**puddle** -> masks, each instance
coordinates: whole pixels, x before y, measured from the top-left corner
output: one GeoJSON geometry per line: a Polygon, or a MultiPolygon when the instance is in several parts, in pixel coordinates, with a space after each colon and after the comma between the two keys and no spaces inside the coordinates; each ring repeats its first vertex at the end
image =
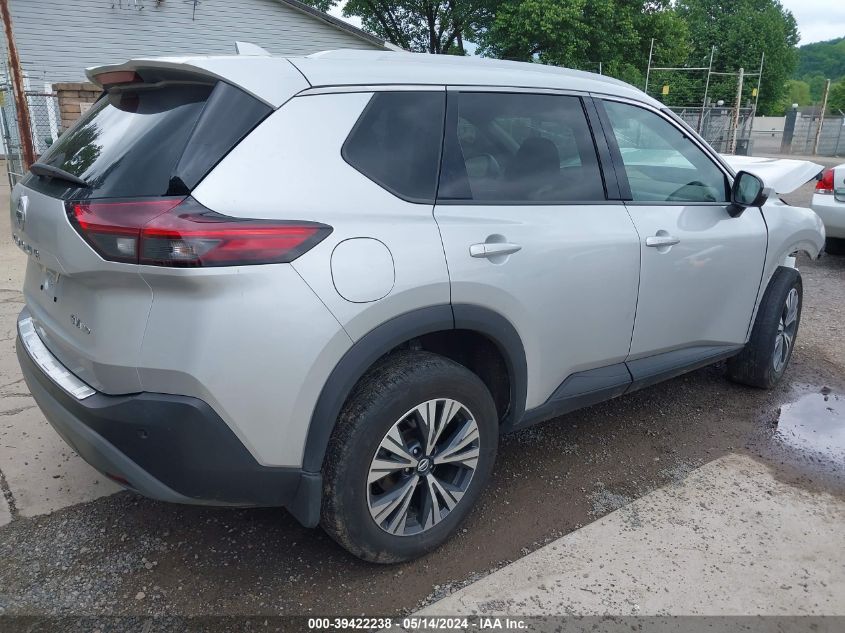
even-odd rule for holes
{"type": "Polygon", "coordinates": [[[774,439],[786,447],[814,456],[821,461],[833,462],[836,466],[845,466],[845,397],[823,389],[821,393],[808,394],[791,403],[783,405],[776,425],[774,439]]]}

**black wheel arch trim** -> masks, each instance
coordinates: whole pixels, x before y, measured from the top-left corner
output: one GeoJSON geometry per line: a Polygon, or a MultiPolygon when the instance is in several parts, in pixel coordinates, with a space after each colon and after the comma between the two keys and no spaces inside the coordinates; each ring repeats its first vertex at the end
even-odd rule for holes
{"type": "Polygon", "coordinates": [[[509,320],[491,309],[469,304],[452,304],[456,329],[474,331],[484,335],[496,344],[505,361],[510,385],[510,406],[500,422],[501,430],[507,432],[515,427],[524,414],[527,395],[527,362],[523,342],[518,332],[509,320]]]}
{"type": "Polygon", "coordinates": [[[322,388],[310,420],[301,467],[307,473],[317,473],[321,471],[327,447],[342,407],[357,382],[376,361],[392,349],[409,340],[435,332],[460,329],[474,331],[487,337],[497,346],[505,359],[511,386],[511,405],[502,422],[502,431],[509,430],[524,413],[527,389],[527,365],[521,337],[509,320],[493,310],[476,305],[458,304],[444,304],[417,309],[390,319],[358,339],[335,366],[322,388]]]}

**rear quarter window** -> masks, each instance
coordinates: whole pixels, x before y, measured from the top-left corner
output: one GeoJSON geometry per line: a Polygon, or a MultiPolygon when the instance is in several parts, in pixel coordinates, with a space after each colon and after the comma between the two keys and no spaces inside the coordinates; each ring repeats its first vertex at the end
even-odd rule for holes
{"type": "Polygon", "coordinates": [[[375,92],[343,146],[342,157],[354,168],[398,197],[412,202],[433,203],[436,194],[445,107],[445,93],[430,91],[375,92]]]}

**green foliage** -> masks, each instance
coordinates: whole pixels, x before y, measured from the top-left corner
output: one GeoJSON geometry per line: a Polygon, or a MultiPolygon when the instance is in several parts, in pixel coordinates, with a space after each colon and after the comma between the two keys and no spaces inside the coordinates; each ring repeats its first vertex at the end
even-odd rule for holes
{"type": "MultiPolygon", "coordinates": [[[[709,53],[711,46],[716,46],[714,70],[732,73],[742,67],[748,72],[758,72],[761,54],[766,53],[759,99],[758,111],[762,114],[782,114],[783,92],[786,81],[792,74],[797,64],[796,46],[799,38],[794,17],[776,0],[679,0],[677,10],[688,24],[694,52],[700,57],[709,53]]],[[[736,96],[736,77],[714,77],[710,84],[713,100],[722,99],[732,104],[736,96]]],[[[756,86],[756,77],[749,77],[744,85],[743,102],[753,100],[752,91],[756,86]]]]}
{"type": "MultiPolygon", "coordinates": [[[[359,16],[365,29],[391,43],[411,51],[439,54],[465,54],[464,41],[475,39],[478,32],[487,28],[491,22],[498,0],[449,0],[441,2],[407,0],[398,2],[375,0],[348,0],[342,9],[345,17],[359,16]]],[[[338,4],[340,0],[303,0],[308,4],[326,12],[338,4]]]]}
{"type": "MultiPolygon", "coordinates": [[[[845,78],[845,37],[837,39],[804,45],[798,49],[799,61],[794,77],[806,81],[808,77],[815,76],[834,79],[845,78]]],[[[822,98],[820,92],[818,98],[822,98]]]]}
{"type": "Polygon", "coordinates": [[[845,113],[845,79],[843,79],[834,84],[832,83],[829,95],[827,112],[834,115],[838,114],[845,113]]]}
{"type": "MultiPolygon", "coordinates": [[[[651,38],[655,40],[653,66],[707,67],[712,46],[716,47],[714,71],[757,73],[762,53],[766,55],[757,110],[762,114],[781,114],[786,103],[807,101],[803,85],[787,82],[796,69],[798,34],[795,19],[777,0],[462,0],[428,1],[348,0],[343,9],[344,15],[360,17],[364,28],[392,43],[412,51],[463,55],[465,40],[477,43],[479,54],[499,58],[553,64],[596,72],[600,64],[603,73],[643,87],[651,38]]],[[[674,106],[699,106],[703,97],[706,71],[653,71],[649,79],[649,93],[674,106]],[[662,85],[669,85],[669,95],[661,95],[662,85]]],[[[845,75],[845,38],[828,43],[829,47],[812,45],[802,48],[811,52],[801,62],[818,75],[833,62],[840,64],[845,75]]],[[[713,75],[708,92],[711,103],[721,99],[731,106],[736,100],[737,77],[713,75]]],[[[757,77],[747,76],[742,95],[743,104],[753,102],[757,77]]],[[[816,77],[806,77],[804,83],[812,100],[821,89],[816,77]]],[[[337,5],[340,0],[305,0],[323,11],[337,5]]]]}
{"type": "Polygon", "coordinates": [[[480,52],[485,55],[514,60],[547,63],[596,72],[601,61],[603,73],[637,84],[642,83],[651,37],[662,41],[662,56],[667,59],[682,59],[688,54],[686,25],[678,18],[667,0],[506,0],[500,4],[489,29],[479,33],[480,52]]]}
{"type": "Polygon", "coordinates": [[[788,111],[792,105],[797,103],[800,106],[806,106],[811,104],[812,100],[810,91],[810,87],[806,82],[798,80],[788,80],[786,83],[786,93],[781,104],[782,111],[788,111]]]}
{"type": "MultiPolygon", "coordinates": [[[[800,105],[820,104],[823,98],[824,87],[828,78],[832,80],[827,109],[828,114],[837,114],[841,111],[845,112],[845,37],[837,39],[809,44],[798,48],[799,63],[794,75],[798,83],[802,83],[808,85],[809,99],[805,101],[799,101],[800,105]]],[[[789,98],[785,98],[785,103],[789,104],[789,98]]]]}
{"type": "Polygon", "coordinates": [[[808,83],[811,102],[812,103],[821,101],[826,83],[826,77],[820,74],[816,74],[803,79],[808,83]]]}

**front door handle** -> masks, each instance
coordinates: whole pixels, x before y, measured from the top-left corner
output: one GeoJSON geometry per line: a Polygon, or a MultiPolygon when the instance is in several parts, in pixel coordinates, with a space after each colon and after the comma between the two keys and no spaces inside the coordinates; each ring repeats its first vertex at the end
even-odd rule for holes
{"type": "Polygon", "coordinates": [[[521,245],[504,242],[488,242],[475,244],[470,246],[470,256],[476,258],[487,258],[512,254],[522,249],[521,245]]]}
{"type": "Polygon", "coordinates": [[[654,236],[646,237],[646,247],[665,247],[674,245],[679,243],[681,239],[668,235],[658,235],[654,236]]]}

